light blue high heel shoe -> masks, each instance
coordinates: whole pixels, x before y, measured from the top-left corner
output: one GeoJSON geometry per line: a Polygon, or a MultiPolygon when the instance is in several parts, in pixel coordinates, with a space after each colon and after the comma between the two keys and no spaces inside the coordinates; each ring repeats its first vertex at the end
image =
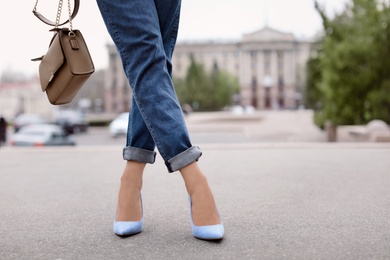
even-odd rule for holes
{"type": "Polygon", "coordinates": [[[142,232],[143,226],[143,208],[142,197],[141,197],[142,217],[140,221],[116,221],[116,216],[114,219],[113,229],[115,234],[119,236],[129,236],[137,234],[141,232],[142,232]]]}
{"type": "MultiPolygon", "coordinates": [[[[190,196],[188,198],[190,206],[190,213],[192,228],[192,232],[193,236],[199,239],[206,240],[219,240],[223,239],[224,233],[224,226],[222,221],[222,224],[209,225],[205,226],[196,226],[193,221],[192,214],[192,204],[190,196]]],[[[223,220],[220,217],[221,221],[223,220]]]]}

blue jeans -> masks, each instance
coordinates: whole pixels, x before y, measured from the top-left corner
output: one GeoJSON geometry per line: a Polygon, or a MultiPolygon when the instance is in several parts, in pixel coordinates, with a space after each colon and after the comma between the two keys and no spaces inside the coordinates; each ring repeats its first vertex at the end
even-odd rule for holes
{"type": "Polygon", "coordinates": [[[164,161],[170,173],[176,171],[199,159],[201,152],[197,146],[192,146],[184,119],[183,114],[172,83],[172,56],[176,41],[179,23],[181,0],[96,0],[108,31],[115,44],[122,61],[123,67],[130,84],[133,95],[130,113],[126,147],[123,151],[123,159],[147,163],[154,163],[156,154],[154,150],[156,146],[164,161]]]}

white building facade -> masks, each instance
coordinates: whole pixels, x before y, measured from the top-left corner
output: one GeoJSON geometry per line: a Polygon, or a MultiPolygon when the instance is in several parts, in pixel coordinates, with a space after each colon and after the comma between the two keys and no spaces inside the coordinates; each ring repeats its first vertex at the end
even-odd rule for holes
{"type": "Polygon", "coordinates": [[[188,43],[178,43],[175,50],[173,58],[173,77],[184,78],[191,61],[191,57],[194,57],[196,61],[203,64],[206,70],[211,71],[215,62],[219,68],[226,71],[234,75],[238,78],[240,86],[240,103],[244,106],[252,106],[258,109],[290,109],[299,106],[305,78],[305,67],[310,54],[311,41],[299,41],[290,33],[283,33],[267,27],[253,33],[244,35],[240,41],[234,42],[210,42],[188,43]]]}
{"type": "Polygon", "coordinates": [[[106,113],[119,113],[129,111],[132,97],[131,90],[127,79],[125,74],[123,70],[123,66],[119,55],[115,46],[113,45],[109,45],[107,46],[109,58],[108,63],[109,61],[108,67],[105,74],[104,93],[104,105],[106,113]]]}

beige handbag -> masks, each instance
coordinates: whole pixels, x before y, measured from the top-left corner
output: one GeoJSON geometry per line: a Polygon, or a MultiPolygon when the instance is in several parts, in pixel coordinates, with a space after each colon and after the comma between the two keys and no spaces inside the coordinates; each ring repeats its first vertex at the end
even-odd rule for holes
{"type": "Polygon", "coordinates": [[[47,53],[41,57],[31,60],[36,61],[40,61],[39,72],[40,83],[43,91],[45,91],[51,104],[56,105],[66,104],[72,101],[76,94],[91,75],[95,71],[93,62],[84,39],[80,31],[72,29],[72,20],[77,14],[79,6],[79,0],[74,0],[74,10],[71,15],[70,0],[68,0],[68,5],[69,19],[60,25],[59,19],[61,14],[62,4],[63,0],[60,0],[58,9],[56,23],[52,22],[44,17],[36,11],[38,0],[37,0],[33,12],[40,20],[49,25],[55,26],[55,28],[49,31],[54,31],[54,35],[50,43],[47,53]],[[69,22],[71,28],[58,28],[62,25],[69,22]]]}

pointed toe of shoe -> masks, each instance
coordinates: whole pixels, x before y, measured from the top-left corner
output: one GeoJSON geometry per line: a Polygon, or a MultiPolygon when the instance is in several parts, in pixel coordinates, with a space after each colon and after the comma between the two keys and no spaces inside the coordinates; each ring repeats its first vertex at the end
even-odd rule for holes
{"type": "Polygon", "coordinates": [[[143,220],[139,221],[114,221],[113,230],[114,228],[114,233],[119,236],[129,236],[137,234],[141,232],[142,230],[143,224],[143,220]]]}
{"type": "Polygon", "coordinates": [[[199,239],[208,240],[220,240],[223,238],[224,234],[224,225],[222,224],[216,224],[218,225],[201,226],[197,226],[193,225],[192,228],[192,230],[193,236],[199,239]]]}
{"type": "Polygon", "coordinates": [[[213,225],[197,226],[195,225],[192,216],[192,203],[191,198],[189,195],[188,199],[190,206],[190,215],[192,228],[192,232],[193,236],[199,239],[206,240],[219,240],[223,239],[224,235],[224,225],[222,219],[221,222],[223,223],[213,225]]]}

